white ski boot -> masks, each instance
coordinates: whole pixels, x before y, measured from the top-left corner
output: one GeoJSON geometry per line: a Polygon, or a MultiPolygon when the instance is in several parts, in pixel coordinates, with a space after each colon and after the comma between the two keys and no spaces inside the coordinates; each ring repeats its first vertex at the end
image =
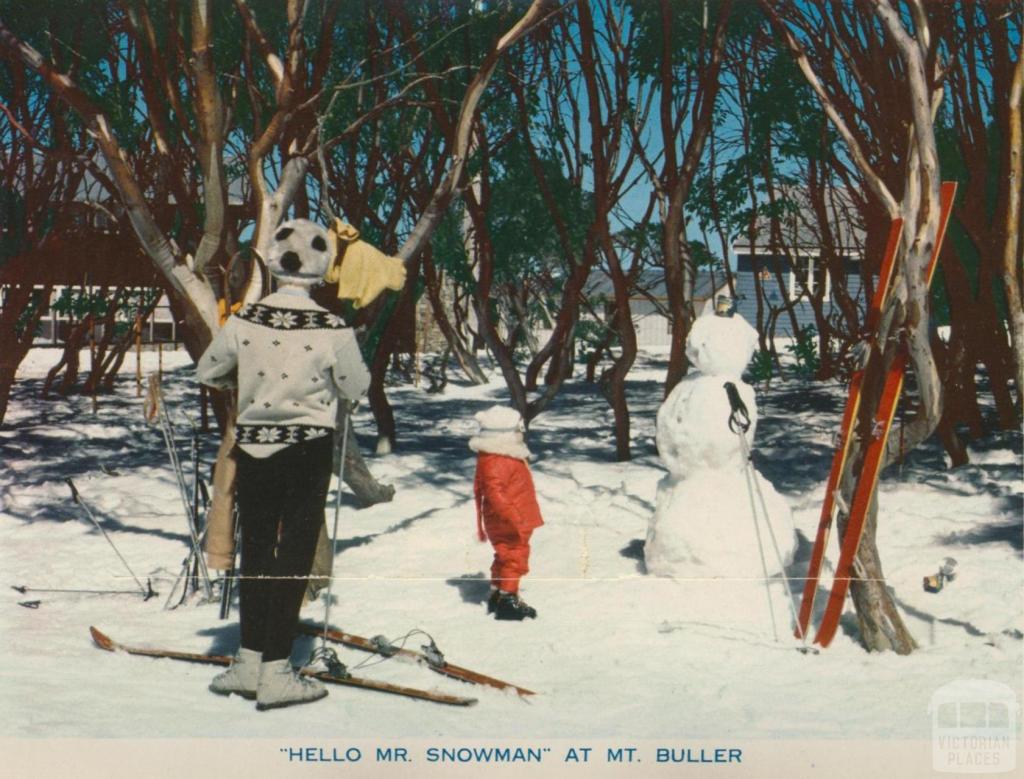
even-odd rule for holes
{"type": "Polygon", "coordinates": [[[256,708],[261,711],[315,701],[327,696],[328,692],[319,681],[298,674],[287,659],[261,663],[259,671],[259,679],[256,698],[257,702],[256,708]]]}
{"type": "Polygon", "coordinates": [[[249,649],[241,648],[228,669],[214,677],[209,687],[210,691],[222,695],[238,694],[244,698],[251,700],[256,698],[262,656],[261,652],[249,649]]]}

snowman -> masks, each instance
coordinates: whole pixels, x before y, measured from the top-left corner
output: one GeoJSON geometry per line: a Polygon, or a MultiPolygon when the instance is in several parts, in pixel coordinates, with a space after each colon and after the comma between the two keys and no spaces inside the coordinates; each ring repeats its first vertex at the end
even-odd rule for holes
{"type": "MultiPolygon", "coordinates": [[[[687,339],[686,354],[694,369],[675,387],[657,414],[657,444],[660,457],[668,472],[658,485],[655,512],[649,525],[645,547],[647,573],[686,582],[701,590],[686,598],[687,609],[703,608],[709,618],[739,617],[745,621],[765,619],[764,579],[778,579],[792,559],[797,543],[789,505],[746,459],[747,448],[756,431],[757,415],[754,389],[740,377],[756,348],[758,334],[742,317],[732,314],[727,298],[712,312],[697,318],[687,339]],[[744,439],[729,422],[734,410],[725,385],[731,383],[745,406],[750,424],[744,439]]],[[[778,586],[769,598],[784,598],[784,587],[778,586]]],[[[782,600],[780,614],[789,611],[782,600]]]]}

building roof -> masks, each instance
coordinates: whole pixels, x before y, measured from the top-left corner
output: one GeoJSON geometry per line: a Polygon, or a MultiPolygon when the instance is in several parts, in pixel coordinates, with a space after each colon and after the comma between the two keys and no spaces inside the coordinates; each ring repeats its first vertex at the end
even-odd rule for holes
{"type": "MultiPolygon", "coordinates": [[[[816,251],[822,246],[820,225],[810,204],[806,187],[780,187],[783,195],[796,206],[794,211],[785,214],[782,220],[782,237],[788,248],[816,251]]],[[[847,255],[858,255],[863,245],[865,234],[860,215],[848,191],[843,188],[830,188],[826,195],[826,207],[833,238],[841,252],[847,255]]],[[[755,250],[762,252],[767,250],[771,239],[769,219],[761,213],[755,224],[755,250]]],[[[737,237],[733,245],[733,251],[737,253],[751,253],[749,237],[745,232],[737,237]]]]}
{"type": "MultiPolygon", "coordinates": [[[[642,271],[630,290],[630,298],[644,298],[667,299],[664,270],[659,268],[642,271]]],[[[712,297],[725,286],[725,277],[721,274],[712,274],[706,271],[699,271],[696,276],[694,288],[694,301],[701,301],[712,297]]],[[[603,269],[593,269],[584,288],[585,294],[594,297],[613,298],[615,293],[611,278],[603,269]]]]}
{"type": "Polygon", "coordinates": [[[127,236],[113,232],[96,231],[85,236],[64,234],[51,236],[40,246],[15,256],[0,265],[0,284],[23,284],[65,286],[83,285],[96,286],[149,287],[162,286],[162,280],[151,259],[142,252],[134,235],[127,236]]]}

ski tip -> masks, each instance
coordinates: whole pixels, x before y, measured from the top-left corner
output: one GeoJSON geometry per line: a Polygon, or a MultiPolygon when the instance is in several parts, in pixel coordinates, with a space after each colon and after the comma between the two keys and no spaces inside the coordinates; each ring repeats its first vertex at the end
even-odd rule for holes
{"type": "Polygon", "coordinates": [[[114,651],[114,642],[106,635],[97,628],[91,625],[89,629],[93,640],[99,648],[109,651],[114,651]]]}

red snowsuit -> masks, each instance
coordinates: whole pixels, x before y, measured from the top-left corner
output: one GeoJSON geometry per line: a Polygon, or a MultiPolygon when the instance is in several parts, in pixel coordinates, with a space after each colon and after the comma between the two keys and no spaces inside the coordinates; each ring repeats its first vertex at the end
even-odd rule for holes
{"type": "Polygon", "coordinates": [[[525,460],[509,456],[481,451],[478,456],[474,488],[477,509],[478,533],[481,541],[490,539],[495,555],[491,570],[491,583],[503,592],[518,593],[520,578],[528,572],[529,543],[533,530],[543,523],[531,475],[525,460]]]}

